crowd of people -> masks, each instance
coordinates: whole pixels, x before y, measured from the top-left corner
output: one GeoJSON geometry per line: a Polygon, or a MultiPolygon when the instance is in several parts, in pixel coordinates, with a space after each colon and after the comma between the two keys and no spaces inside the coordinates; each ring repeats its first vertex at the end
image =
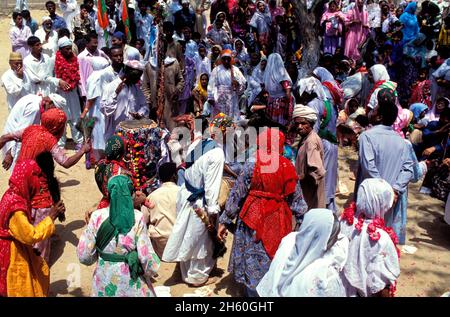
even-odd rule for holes
{"type": "Polygon", "coordinates": [[[11,18],[9,68],[1,77],[9,113],[0,141],[4,169],[13,171],[0,205],[0,296],[48,296],[49,284],[50,238],[54,232],[56,219],[64,221],[65,210],[53,162],[69,169],[84,157],[86,169],[92,169],[102,197],[96,209],[85,213],[87,226],[78,241],[77,256],[84,265],[96,264],[91,291],[92,296],[156,296],[153,286],[161,261],[178,263],[181,281],[195,287],[215,282],[210,276],[219,256],[229,256],[229,273],[244,287],[246,296],[394,296],[400,268],[398,245],[405,245],[409,183],[424,180],[420,191],[446,202],[445,221],[450,225],[450,155],[447,151],[450,128],[450,9],[448,0],[417,1],[354,0],[306,1],[306,14],[315,16],[319,28],[320,58],[306,76],[299,76],[305,66],[302,37],[309,30],[300,29],[294,0],[143,0],[139,1],[89,0],[59,0],[60,17],[52,0],[45,3],[47,13],[39,23],[32,18],[26,1],[19,0],[11,18]],[[353,200],[339,211],[335,198],[338,188],[338,148],[352,146],[358,153],[353,200]],[[153,122],[152,153],[146,153],[147,162],[131,169],[139,143],[122,135],[122,122],[153,122]],[[233,247],[227,254],[225,244],[229,232],[233,234],[233,247]],[[65,150],[74,144],[75,154],[68,156],[65,150]],[[69,125],[71,141],[65,136],[69,125]],[[151,180],[150,170],[158,172],[151,180]]]}

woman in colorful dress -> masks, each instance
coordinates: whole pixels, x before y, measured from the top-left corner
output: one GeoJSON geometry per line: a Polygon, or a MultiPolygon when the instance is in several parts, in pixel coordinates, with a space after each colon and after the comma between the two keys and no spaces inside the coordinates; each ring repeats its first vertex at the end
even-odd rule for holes
{"type": "Polygon", "coordinates": [[[238,5],[234,7],[231,13],[231,26],[234,37],[238,37],[244,39],[250,30],[249,25],[251,19],[256,9],[254,4],[249,0],[239,0],[238,5]]]}
{"type": "Polygon", "coordinates": [[[233,49],[233,57],[235,64],[241,71],[243,75],[247,78],[248,73],[250,66],[250,57],[245,46],[245,43],[239,38],[234,40],[233,49]]]}
{"type": "Polygon", "coordinates": [[[65,210],[64,204],[60,203],[52,207],[50,212],[38,225],[33,225],[31,202],[41,188],[39,179],[42,172],[37,163],[32,160],[24,160],[17,163],[9,182],[9,187],[3,196],[0,205],[0,297],[47,297],[50,283],[49,267],[42,257],[36,254],[33,248],[34,244],[49,238],[55,231],[54,221],[60,214],[64,214],[65,210]]]}
{"type": "Polygon", "coordinates": [[[302,216],[307,210],[295,169],[291,162],[282,156],[285,137],[278,129],[269,128],[260,133],[257,140],[258,150],[255,157],[250,159],[244,164],[243,169],[236,181],[227,200],[225,210],[219,220],[219,237],[223,239],[226,234],[227,228],[234,233],[234,239],[228,271],[232,272],[236,281],[245,285],[247,296],[257,296],[256,287],[265,273],[269,270],[270,264],[283,237],[292,232],[292,214],[294,214],[298,225],[302,216]],[[232,222],[237,218],[236,225],[232,222]]]}
{"type": "Polygon", "coordinates": [[[403,36],[403,42],[406,43],[410,41],[415,39],[420,31],[418,20],[415,14],[417,7],[417,3],[413,1],[407,5],[404,11],[401,15],[399,19],[403,26],[402,28],[403,36]]]}
{"type": "Polygon", "coordinates": [[[109,197],[107,187],[108,182],[111,177],[118,175],[126,175],[131,177],[131,172],[127,168],[125,164],[124,159],[126,152],[126,141],[121,137],[114,134],[106,143],[105,152],[106,158],[99,161],[95,169],[95,180],[99,189],[103,196],[96,209],[106,208],[109,204],[109,197]]]}
{"type": "Polygon", "coordinates": [[[260,48],[264,45],[269,45],[269,40],[270,28],[272,21],[268,5],[263,1],[257,1],[256,6],[256,10],[249,24],[252,29],[252,31],[254,38],[257,42],[260,48]]]}
{"type": "Polygon", "coordinates": [[[335,54],[336,48],[341,47],[343,43],[342,39],[343,29],[343,25],[345,20],[345,16],[338,8],[336,2],[332,0],[328,3],[328,8],[322,16],[321,20],[321,24],[325,24],[325,32],[323,40],[323,47],[324,53],[335,54]]]}
{"type": "Polygon", "coordinates": [[[363,43],[364,43],[369,32],[368,13],[365,5],[363,0],[357,0],[353,8],[347,12],[345,21],[346,31],[345,46],[344,55],[354,60],[354,61],[358,61],[361,57],[358,47],[363,43]]]}
{"type": "Polygon", "coordinates": [[[134,193],[133,184],[129,177],[122,175],[118,175],[111,178],[108,182],[108,191],[110,199],[110,207],[96,210],[92,215],[89,223],[80,238],[77,248],[77,256],[82,264],[91,265],[97,262],[97,266],[93,278],[91,296],[96,297],[152,297],[156,296],[149,278],[155,275],[160,265],[160,261],[153,248],[148,236],[142,213],[134,209],[132,197],[134,193]]]}
{"type": "Polygon", "coordinates": [[[194,115],[197,116],[203,113],[203,106],[207,100],[208,99],[207,88],[209,80],[209,75],[206,73],[202,73],[199,77],[199,79],[196,87],[192,90],[192,94],[194,101],[194,115]]]}
{"type": "Polygon", "coordinates": [[[349,247],[348,260],[344,268],[345,282],[347,290],[347,296],[354,296],[369,297],[376,296],[389,297],[394,295],[396,282],[400,274],[399,251],[396,246],[398,239],[393,229],[385,226],[384,219],[386,214],[392,207],[394,203],[394,192],[391,186],[385,180],[378,178],[370,178],[363,181],[358,189],[356,205],[354,201],[341,215],[341,231],[350,241],[349,247]]]}
{"type": "Polygon", "coordinates": [[[207,41],[211,46],[218,45],[222,46],[226,44],[231,44],[232,39],[231,30],[226,19],[226,14],[223,12],[218,12],[215,19],[208,29],[206,36],[207,41]]]}
{"type": "Polygon", "coordinates": [[[266,115],[273,121],[282,125],[286,125],[291,122],[294,103],[293,95],[291,95],[292,81],[285,67],[281,57],[278,53],[274,53],[269,56],[264,74],[264,88],[269,94],[269,103],[265,110],[266,115]]]}
{"type": "MultiPolygon", "coordinates": [[[[51,108],[43,113],[41,117],[41,125],[33,125],[23,130],[4,136],[6,139],[11,140],[21,141],[22,145],[18,156],[17,163],[26,160],[36,160],[39,155],[45,152],[50,152],[54,160],[60,165],[65,168],[69,168],[76,164],[90,148],[90,145],[85,143],[79,151],[70,157],[67,157],[63,148],[58,145],[58,141],[64,131],[67,118],[65,114],[61,109],[51,108]]],[[[39,178],[41,190],[35,195],[31,201],[32,211],[32,218],[34,225],[38,224],[50,214],[51,210],[51,206],[55,203],[52,199],[48,186],[46,175],[41,174],[39,178]]],[[[49,239],[45,239],[34,245],[37,252],[49,263],[50,257],[50,249],[51,245],[49,239]]]]}

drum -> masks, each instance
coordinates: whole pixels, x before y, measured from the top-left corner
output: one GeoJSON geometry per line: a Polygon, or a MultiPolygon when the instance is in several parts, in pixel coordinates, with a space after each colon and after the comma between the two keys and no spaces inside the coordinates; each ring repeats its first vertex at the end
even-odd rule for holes
{"type": "Polygon", "coordinates": [[[146,119],[140,120],[129,120],[121,122],[116,129],[116,134],[122,137],[126,140],[127,144],[126,154],[124,160],[131,174],[135,189],[143,192],[147,195],[158,187],[157,172],[158,163],[162,157],[161,146],[163,131],[154,120],[146,119]]]}

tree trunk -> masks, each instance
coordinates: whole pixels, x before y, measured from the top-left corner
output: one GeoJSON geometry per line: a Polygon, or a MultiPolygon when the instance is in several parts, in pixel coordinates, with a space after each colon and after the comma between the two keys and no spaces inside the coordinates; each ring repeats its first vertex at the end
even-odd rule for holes
{"type": "Polygon", "coordinates": [[[301,79],[305,77],[318,65],[320,54],[320,48],[321,40],[319,36],[320,26],[320,21],[325,0],[314,0],[310,10],[307,9],[306,0],[293,0],[292,3],[294,8],[294,12],[298,22],[298,27],[300,39],[300,42],[303,48],[303,53],[298,74],[298,79],[301,79]]]}

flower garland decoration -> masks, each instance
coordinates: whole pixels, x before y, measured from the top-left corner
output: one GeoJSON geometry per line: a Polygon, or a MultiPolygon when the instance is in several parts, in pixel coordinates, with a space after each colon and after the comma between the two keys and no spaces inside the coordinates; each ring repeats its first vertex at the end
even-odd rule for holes
{"type": "Polygon", "coordinates": [[[156,124],[150,124],[139,128],[129,129],[119,128],[116,134],[126,139],[127,143],[126,155],[124,159],[127,168],[131,173],[134,188],[147,194],[153,191],[159,187],[159,183],[157,177],[157,163],[161,157],[161,147],[163,132],[156,124]]]}
{"type": "MultiPolygon", "coordinates": [[[[400,258],[400,252],[397,246],[398,242],[398,238],[392,227],[386,227],[383,219],[377,217],[373,219],[372,218],[372,222],[368,224],[366,232],[367,232],[371,240],[376,242],[380,239],[381,235],[377,230],[378,229],[385,231],[389,236],[394,244],[396,249],[398,258],[400,258]]],[[[352,202],[348,207],[344,208],[344,211],[342,212],[341,219],[346,221],[348,225],[352,226],[354,224],[356,207],[356,203],[352,202]]],[[[364,224],[365,216],[362,212],[358,217],[358,221],[355,225],[355,229],[359,232],[361,232],[364,224]]],[[[395,296],[396,288],[396,282],[390,285],[390,294],[392,297],[395,296]]]]}
{"type": "Polygon", "coordinates": [[[73,53],[69,59],[64,58],[59,50],[57,50],[55,58],[55,67],[54,69],[56,77],[61,79],[67,82],[71,86],[67,91],[71,91],[77,87],[80,80],[79,64],[77,58],[73,53]]]}

